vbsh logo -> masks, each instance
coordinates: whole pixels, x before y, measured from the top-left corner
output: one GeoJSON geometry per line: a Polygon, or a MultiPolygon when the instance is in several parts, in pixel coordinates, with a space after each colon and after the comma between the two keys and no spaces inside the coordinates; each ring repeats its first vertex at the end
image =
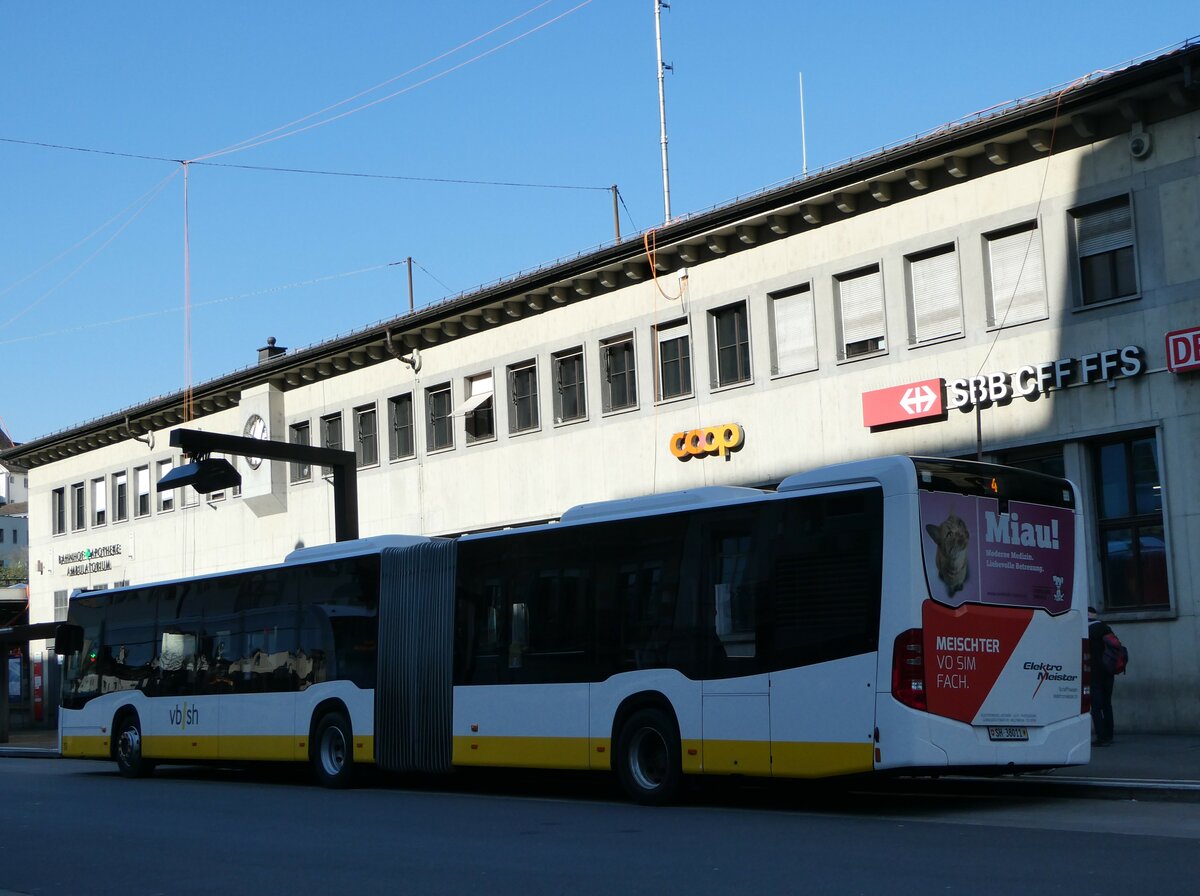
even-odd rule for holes
{"type": "Polygon", "coordinates": [[[179,727],[181,731],[186,730],[189,726],[193,726],[199,723],[199,715],[198,708],[193,705],[190,707],[185,701],[182,706],[178,704],[173,708],[169,710],[169,720],[172,727],[179,727]]]}

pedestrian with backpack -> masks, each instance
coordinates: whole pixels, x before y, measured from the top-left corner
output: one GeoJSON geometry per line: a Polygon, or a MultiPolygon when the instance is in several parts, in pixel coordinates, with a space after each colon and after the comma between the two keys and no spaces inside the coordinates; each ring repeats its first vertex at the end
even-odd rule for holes
{"type": "Polygon", "coordinates": [[[1091,679],[1091,711],[1095,736],[1093,746],[1104,747],[1112,743],[1114,731],[1112,696],[1115,675],[1125,671],[1128,653],[1108,624],[1101,620],[1095,607],[1088,607],[1088,624],[1091,679]]]}

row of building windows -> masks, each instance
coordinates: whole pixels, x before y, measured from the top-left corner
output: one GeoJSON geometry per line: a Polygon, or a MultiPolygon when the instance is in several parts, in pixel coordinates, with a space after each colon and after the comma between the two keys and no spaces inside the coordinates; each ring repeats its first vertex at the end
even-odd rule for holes
{"type": "MultiPolygon", "coordinates": [[[[199,504],[200,496],[190,487],[156,492],[154,485],[173,468],[174,460],[167,458],[133,468],[131,479],[129,470],[122,470],[51,490],[51,525],[54,536],[77,531],[125,522],[132,518],[145,518],[156,512],[160,514],[174,511],[178,493],[184,507],[199,504]]],[[[211,502],[225,500],[226,491],[207,494],[204,500],[211,502]]],[[[229,494],[236,497],[241,491],[236,485],[229,494]]],[[[229,461],[236,465],[237,459],[230,457],[229,461]]]]}
{"type": "MultiPolygon", "coordinates": [[[[1070,211],[1072,240],[1078,263],[1081,304],[1093,305],[1138,294],[1131,203],[1127,194],[1070,211]]],[[[987,325],[1002,328],[1045,318],[1048,313],[1040,235],[1037,220],[982,235],[987,277],[987,325]]],[[[52,491],[52,529],[55,535],[136,518],[174,511],[176,497],[172,490],[152,498],[151,465],[140,466],[130,473],[126,469],[52,491]]],[[[963,334],[963,318],[957,246],[948,244],[904,257],[910,344],[917,345],[963,334]]],[[[454,417],[462,417],[467,445],[495,440],[499,423],[496,377],[490,369],[463,378],[456,405],[452,381],[424,388],[422,425],[427,453],[455,448],[454,417]]],[[[839,362],[888,352],[882,272],[878,263],[832,277],[839,362]]],[[[771,375],[785,375],[818,369],[815,307],[812,282],[768,294],[771,375]]],[[[414,457],[417,450],[416,394],[408,392],[389,397],[382,409],[372,402],[349,409],[349,430],[359,468],[378,465],[382,436],[390,462],[414,457]]],[[[744,300],[706,311],[709,387],[715,390],[752,382],[749,304],[744,300]]],[[[686,398],[694,394],[693,321],[685,316],[652,327],[653,392],[656,403],[686,398]]],[[[598,342],[601,412],[608,414],[638,407],[637,358],[634,333],[626,332],[598,342]]],[[[584,348],[581,344],[550,355],[553,423],[559,425],[585,420],[589,412],[584,348]]],[[[530,358],[505,367],[508,435],[518,435],[542,428],[538,360],[530,358]]],[[[288,437],[294,443],[344,449],[346,421],[341,410],[318,417],[316,440],[309,419],[290,423],[288,437]]],[[[291,483],[309,482],[313,473],[307,464],[291,464],[291,483]]],[[[171,459],[156,462],[154,482],[171,469],[171,459]]],[[[192,488],[183,490],[184,505],[199,503],[192,488]]],[[[208,500],[223,500],[225,493],[215,493],[208,500]]]]}
{"type": "MultiPolygon", "coordinates": [[[[1081,304],[1094,305],[1138,294],[1131,203],[1126,194],[1072,211],[1073,239],[1078,262],[1081,304]]],[[[1043,319],[1048,313],[1041,240],[1037,220],[982,235],[987,277],[987,320],[989,327],[1006,327],[1043,319]]],[[[947,244],[904,257],[910,345],[920,345],[962,335],[964,327],[957,245],[947,244]]],[[[455,405],[453,383],[445,382],[424,389],[424,434],[428,453],[455,447],[454,417],[463,417],[466,444],[495,440],[499,425],[495,375],[489,370],[462,378],[460,403],[455,405]]],[[[882,269],[875,264],[833,277],[839,363],[887,353],[888,347],[882,269]]],[[[768,294],[771,376],[806,372],[818,369],[816,314],[812,282],[768,294]]],[[[709,388],[714,390],[752,382],[749,305],[743,300],[706,312],[709,388]]],[[[661,402],[690,397],[694,391],[692,320],[685,316],[652,327],[654,401],[661,402]]],[[[637,355],[632,331],[598,342],[601,413],[637,408],[637,355]]],[[[583,345],[550,355],[554,425],[584,420],[588,414],[583,345]]],[[[537,359],[530,359],[506,366],[509,436],[541,429],[537,359]]],[[[384,426],[389,461],[415,457],[417,431],[414,393],[404,393],[387,399],[384,426]]],[[[348,423],[359,467],[375,466],[380,460],[380,430],[376,403],[353,407],[348,423]]],[[[346,423],[340,411],[319,417],[319,445],[342,450],[346,423]]],[[[289,425],[289,440],[296,444],[313,444],[312,422],[304,420],[289,425]]],[[[293,484],[310,480],[309,466],[293,464],[290,477],[293,484]]]]}
{"type": "MultiPolygon", "coordinates": [[[[11,544],[19,544],[19,530],[14,527],[11,531],[11,544]]],[[[6,530],[0,527],[0,545],[5,543],[6,530]]]]}
{"type": "MultiPolygon", "coordinates": [[[[1077,264],[1076,301],[1079,308],[1137,296],[1138,284],[1132,209],[1128,194],[1072,210],[1070,240],[1077,264]]],[[[987,326],[1006,327],[1046,318],[1048,310],[1041,237],[1037,220],[982,235],[987,292],[987,326]]],[[[963,334],[963,316],[957,245],[946,244],[904,257],[904,267],[909,345],[919,345],[963,334]]],[[[840,362],[887,352],[888,346],[881,267],[876,264],[833,277],[840,362]]],[[[772,373],[783,373],[816,368],[816,341],[811,285],[772,295],[773,339],[772,373]]]]}

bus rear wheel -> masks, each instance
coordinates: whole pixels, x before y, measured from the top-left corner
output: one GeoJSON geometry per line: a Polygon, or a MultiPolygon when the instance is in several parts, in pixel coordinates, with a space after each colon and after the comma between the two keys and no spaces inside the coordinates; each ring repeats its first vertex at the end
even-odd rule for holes
{"type": "Polygon", "coordinates": [[[680,792],[682,781],[680,736],[673,718],[661,709],[646,708],[634,712],[622,727],[618,738],[616,756],[617,774],[623,789],[634,802],[644,805],[663,805],[674,801],[680,792]]]}
{"type": "Polygon", "coordinates": [[[348,787],[353,779],[353,739],[349,720],[342,712],[334,711],[322,717],[317,727],[313,744],[312,759],[318,780],[323,786],[336,789],[348,787]]]}
{"type": "Polygon", "coordinates": [[[142,756],[142,741],[139,721],[136,715],[125,715],[114,727],[114,757],[121,775],[128,778],[139,778],[147,776],[153,771],[154,763],[142,756]]]}

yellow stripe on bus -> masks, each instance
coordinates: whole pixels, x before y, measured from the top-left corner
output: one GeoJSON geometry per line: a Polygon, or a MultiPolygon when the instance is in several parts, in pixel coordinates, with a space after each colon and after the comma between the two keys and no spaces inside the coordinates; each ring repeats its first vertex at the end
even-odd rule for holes
{"type": "MultiPolygon", "coordinates": [[[[698,740],[692,740],[684,739],[681,745],[682,749],[681,762],[682,771],[686,774],[698,774],[703,771],[702,754],[702,742],[698,740]]],[[[612,769],[612,761],[613,745],[610,739],[604,738],[591,739],[591,759],[588,767],[592,770],[607,771],[612,769]]]]}
{"type": "MultiPolygon", "coordinates": [[[[185,735],[148,735],[143,737],[142,747],[144,758],[158,760],[301,761],[308,761],[308,738],[289,735],[237,736],[213,736],[193,737],[185,735]]],[[[61,756],[69,758],[108,758],[111,754],[109,737],[105,736],[86,736],[72,735],[62,737],[61,756]]],[[[358,763],[374,763],[374,737],[358,735],[354,739],[354,761],[358,763]]]]}
{"type": "Polygon", "coordinates": [[[107,736],[70,735],[62,737],[60,753],[64,758],[106,758],[110,756],[110,742],[107,736]]]}
{"type": "Polygon", "coordinates": [[[703,773],[708,774],[737,774],[767,776],[771,775],[771,744],[767,741],[707,740],[703,741],[703,773]]]}
{"type": "MultiPolygon", "coordinates": [[[[814,778],[867,772],[873,770],[873,751],[871,743],[766,742],[685,740],[682,745],[682,768],[685,773],[732,774],[802,778],[814,778]]],[[[608,770],[612,767],[611,744],[607,739],[528,737],[483,737],[472,735],[453,738],[453,765],[531,768],[608,770]]],[[[291,736],[192,737],[176,736],[145,736],[143,746],[146,758],[159,760],[306,761],[308,757],[308,738],[291,736]]],[[[108,736],[63,736],[60,755],[67,758],[108,758],[111,754],[108,736]]],[[[354,761],[360,763],[374,763],[374,745],[372,736],[355,736],[354,761]]]]}
{"type": "Polygon", "coordinates": [[[481,737],[476,735],[454,736],[452,758],[454,765],[559,769],[587,769],[592,767],[589,756],[589,738],[514,737],[481,737]]]}
{"type": "Polygon", "coordinates": [[[780,742],[772,744],[772,774],[777,777],[814,778],[873,771],[873,745],[868,742],[839,742],[829,743],[807,742],[780,742]]]}

